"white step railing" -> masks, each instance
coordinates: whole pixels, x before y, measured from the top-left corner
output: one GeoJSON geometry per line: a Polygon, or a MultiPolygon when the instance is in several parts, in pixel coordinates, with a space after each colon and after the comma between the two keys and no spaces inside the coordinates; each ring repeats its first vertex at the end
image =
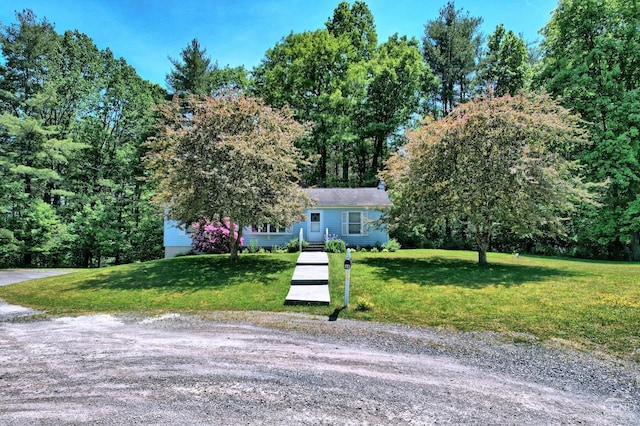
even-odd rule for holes
{"type": "Polygon", "coordinates": [[[300,228],[299,233],[299,251],[302,252],[303,248],[303,230],[304,229],[300,228]]]}

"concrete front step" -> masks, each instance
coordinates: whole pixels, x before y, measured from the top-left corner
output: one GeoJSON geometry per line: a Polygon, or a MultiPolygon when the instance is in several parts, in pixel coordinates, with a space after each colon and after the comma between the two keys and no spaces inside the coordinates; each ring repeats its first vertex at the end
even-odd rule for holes
{"type": "Polygon", "coordinates": [[[328,285],[329,278],[328,265],[297,265],[294,271],[293,277],[291,281],[291,285],[319,285],[323,284],[328,285]]]}
{"type": "Polygon", "coordinates": [[[309,243],[303,250],[303,252],[323,252],[324,250],[324,243],[309,243]]]}
{"type": "Polygon", "coordinates": [[[285,305],[309,304],[312,305],[330,305],[329,285],[292,285],[285,300],[285,305]]]}
{"type": "Polygon", "coordinates": [[[299,256],[297,261],[297,265],[328,265],[328,261],[329,261],[327,253],[323,252],[302,252],[299,256]]]}

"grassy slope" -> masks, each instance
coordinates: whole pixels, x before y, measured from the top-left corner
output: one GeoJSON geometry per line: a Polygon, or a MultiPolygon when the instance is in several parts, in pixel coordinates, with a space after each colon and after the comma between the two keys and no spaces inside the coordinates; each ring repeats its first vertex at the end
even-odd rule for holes
{"type": "MultiPolygon", "coordinates": [[[[591,262],[551,258],[489,254],[490,267],[478,267],[476,253],[432,250],[410,250],[393,253],[354,253],[351,274],[351,309],[339,313],[344,317],[458,329],[532,334],[542,339],[559,339],[591,349],[603,350],[623,358],[640,360],[640,263],[591,262]],[[362,311],[355,309],[365,304],[372,309],[362,311]]],[[[331,255],[330,262],[332,307],[292,307],[283,305],[295,264],[296,254],[242,255],[239,264],[231,265],[226,256],[187,257],[80,272],[0,288],[0,299],[40,309],[55,315],[93,312],[249,310],[278,311],[301,311],[327,316],[342,305],[344,274],[342,266],[343,255],[331,255]]]]}

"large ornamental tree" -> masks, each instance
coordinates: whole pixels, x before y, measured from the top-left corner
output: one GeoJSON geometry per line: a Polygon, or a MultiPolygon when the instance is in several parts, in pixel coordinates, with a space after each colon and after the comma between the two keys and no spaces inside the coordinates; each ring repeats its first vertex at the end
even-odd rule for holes
{"type": "Polygon", "coordinates": [[[230,243],[231,261],[237,261],[242,229],[247,225],[267,223],[283,227],[300,218],[308,200],[297,184],[300,155],[293,142],[306,134],[307,128],[293,119],[290,110],[277,111],[265,105],[259,99],[248,97],[237,91],[227,91],[216,96],[188,97],[186,110],[191,112],[185,116],[182,101],[176,100],[159,107],[160,125],[159,135],[149,140],[150,153],[148,163],[154,179],[158,184],[157,200],[167,206],[169,216],[183,224],[191,224],[206,218],[240,229],[230,243]]]}
{"type": "Polygon", "coordinates": [[[578,164],[571,159],[572,152],[587,143],[586,134],[578,127],[579,119],[560,106],[548,96],[522,92],[515,96],[478,98],[455,109],[446,117],[438,121],[426,120],[418,130],[408,133],[407,149],[392,157],[385,177],[392,186],[401,210],[400,219],[404,224],[441,226],[446,223],[458,222],[466,225],[476,241],[480,264],[486,264],[491,238],[499,233],[511,233],[522,236],[533,235],[552,236],[562,234],[565,216],[576,204],[590,201],[590,195],[577,176],[578,164]]]}

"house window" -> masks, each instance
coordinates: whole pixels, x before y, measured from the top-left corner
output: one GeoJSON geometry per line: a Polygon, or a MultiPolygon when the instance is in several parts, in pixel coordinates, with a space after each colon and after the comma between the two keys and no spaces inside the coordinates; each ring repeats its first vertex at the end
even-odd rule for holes
{"type": "Polygon", "coordinates": [[[283,227],[279,227],[274,225],[268,224],[264,224],[260,225],[252,225],[251,233],[277,234],[283,234],[292,232],[291,228],[283,227]]]}
{"type": "Polygon", "coordinates": [[[360,212],[348,212],[348,234],[362,234],[362,223],[361,216],[362,216],[360,212]]]}
{"type": "Polygon", "coordinates": [[[367,215],[363,212],[342,212],[342,235],[367,235],[365,220],[367,215]]]}

